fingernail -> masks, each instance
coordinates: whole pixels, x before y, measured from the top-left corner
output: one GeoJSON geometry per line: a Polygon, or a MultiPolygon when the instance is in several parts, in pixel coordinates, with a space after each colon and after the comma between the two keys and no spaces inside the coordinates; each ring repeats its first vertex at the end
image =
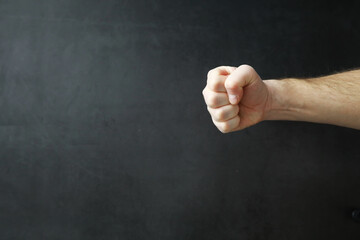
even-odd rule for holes
{"type": "Polygon", "coordinates": [[[231,104],[236,104],[237,102],[237,97],[238,96],[229,94],[229,100],[231,104]]]}

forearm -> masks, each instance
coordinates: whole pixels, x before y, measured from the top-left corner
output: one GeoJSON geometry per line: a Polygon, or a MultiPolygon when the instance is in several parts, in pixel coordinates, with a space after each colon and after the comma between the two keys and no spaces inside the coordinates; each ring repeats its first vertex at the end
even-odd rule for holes
{"type": "Polygon", "coordinates": [[[355,70],[322,77],[305,79],[297,79],[269,80],[264,81],[268,88],[270,93],[269,104],[265,116],[265,120],[286,120],[303,121],[332,124],[342,126],[360,129],[360,70],[355,70]]]}

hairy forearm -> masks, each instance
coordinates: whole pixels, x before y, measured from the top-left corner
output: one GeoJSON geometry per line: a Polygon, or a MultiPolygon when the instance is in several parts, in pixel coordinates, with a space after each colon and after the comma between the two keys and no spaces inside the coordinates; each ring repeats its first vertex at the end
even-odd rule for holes
{"type": "Polygon", "coordinates": [[[360,69],[321,77],[316,78],[302,79],[289,78],[280,80],[265,80],[264,82],[267,86],[270,92],[269,104],[266,112],[264,116],[265,120],[285,120],[304,121],[331,124],[353,128],[360,129],[360,69]]]}

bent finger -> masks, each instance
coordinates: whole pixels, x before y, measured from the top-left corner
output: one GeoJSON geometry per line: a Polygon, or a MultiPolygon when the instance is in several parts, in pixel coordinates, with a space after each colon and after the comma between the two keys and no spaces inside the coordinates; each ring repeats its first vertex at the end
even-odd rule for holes
{"type": "Polygon", "coordinates": [[[219,93],[207,90],[203,90],[205,91],[203,93],[205,102],[209,107],[213,108],[216,108],[230,104],[226,93],[219,93]]]}
{"type": "Polygon", "coordinates": [[[239,127],[240,121],[240,117],[238,115],[233,118],[225,122],[219,122],[214,119],[212,119],[216,127],[223,133],[228,133],[239,127]]]}
{"type": "Polygon", "coordinates": [[[239,106],[237,105],[230,105],[230,104],[218,108],[214,108],[208,107],[208,110],[211,115],[216,121],[220,122],[224,122],[238,115],[239,111],[239,106]]]}

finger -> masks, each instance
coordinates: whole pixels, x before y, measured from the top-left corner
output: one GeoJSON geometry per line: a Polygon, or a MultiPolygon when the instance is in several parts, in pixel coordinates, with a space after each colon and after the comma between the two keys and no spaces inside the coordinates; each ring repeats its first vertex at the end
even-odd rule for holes
{"type": "Polygon", "coordinates": [[[212,76],[212,77],[207,79],[207,85],[210,90],[217,92],[227,92],[226,89],[224,85],[225,81],[227,78],[227,76],[221,75],[215,75],[217,76],[212,76]]]}
{"type": "Polygon", "coordinates": [[[240,123],[240,118],[239,116],[235,116],[235,117],[225,122],[219,122],[214,119],[212,119],[213,122],[218,129],[223,133],[227,133],[232,131],[238,127],[240,123]]]}
{"type": "Polygon", "coordinates": [[[207,85],[209,88],[210,89],[217,92],[226,92],[226,90],[224,86],[224,83],[228,75],[230,75],[236,68],[237,67],[227,66],[221,66],[210,70],[207,75],[207,85]]]}
{"type": "Polygon", "coordinates": [[[248,85],[255,81],[259,77],[255,70],[250,66],[248,65],[241,65],[228,76],[224,84],[226,89],[229,96],[229,102],[232,104],[239,104],[237,103],[241,100],[243,93],[243,88],[248,85]]]}
{"type": "Polygon", "coordinates": [[[228,120],[233,118],[238,115],[239,111],[239,106],[237,105],[227,105],[219,108],[214,108],[208,107],[208,110],[212,117],[218,122],[224,122],[228,120]]]}
{"type": "Polygon", "coordinates": [[[225,76],[230,75],[235,69],[236,71],[236,67],[230,66],[220,66],[210,70],[207,75],[207,78],[211,78],[211,77],[219,75],[223,75],[225,76]]]}
{"type": "Polygon", "coordinates": [[[217,108],[222,106],[229,105],[228,97],[226,93],[219,93],[211,91],[206,88],[205,88],[203,92],[205,102],[209,107],[213,108],[217,108]]]}

